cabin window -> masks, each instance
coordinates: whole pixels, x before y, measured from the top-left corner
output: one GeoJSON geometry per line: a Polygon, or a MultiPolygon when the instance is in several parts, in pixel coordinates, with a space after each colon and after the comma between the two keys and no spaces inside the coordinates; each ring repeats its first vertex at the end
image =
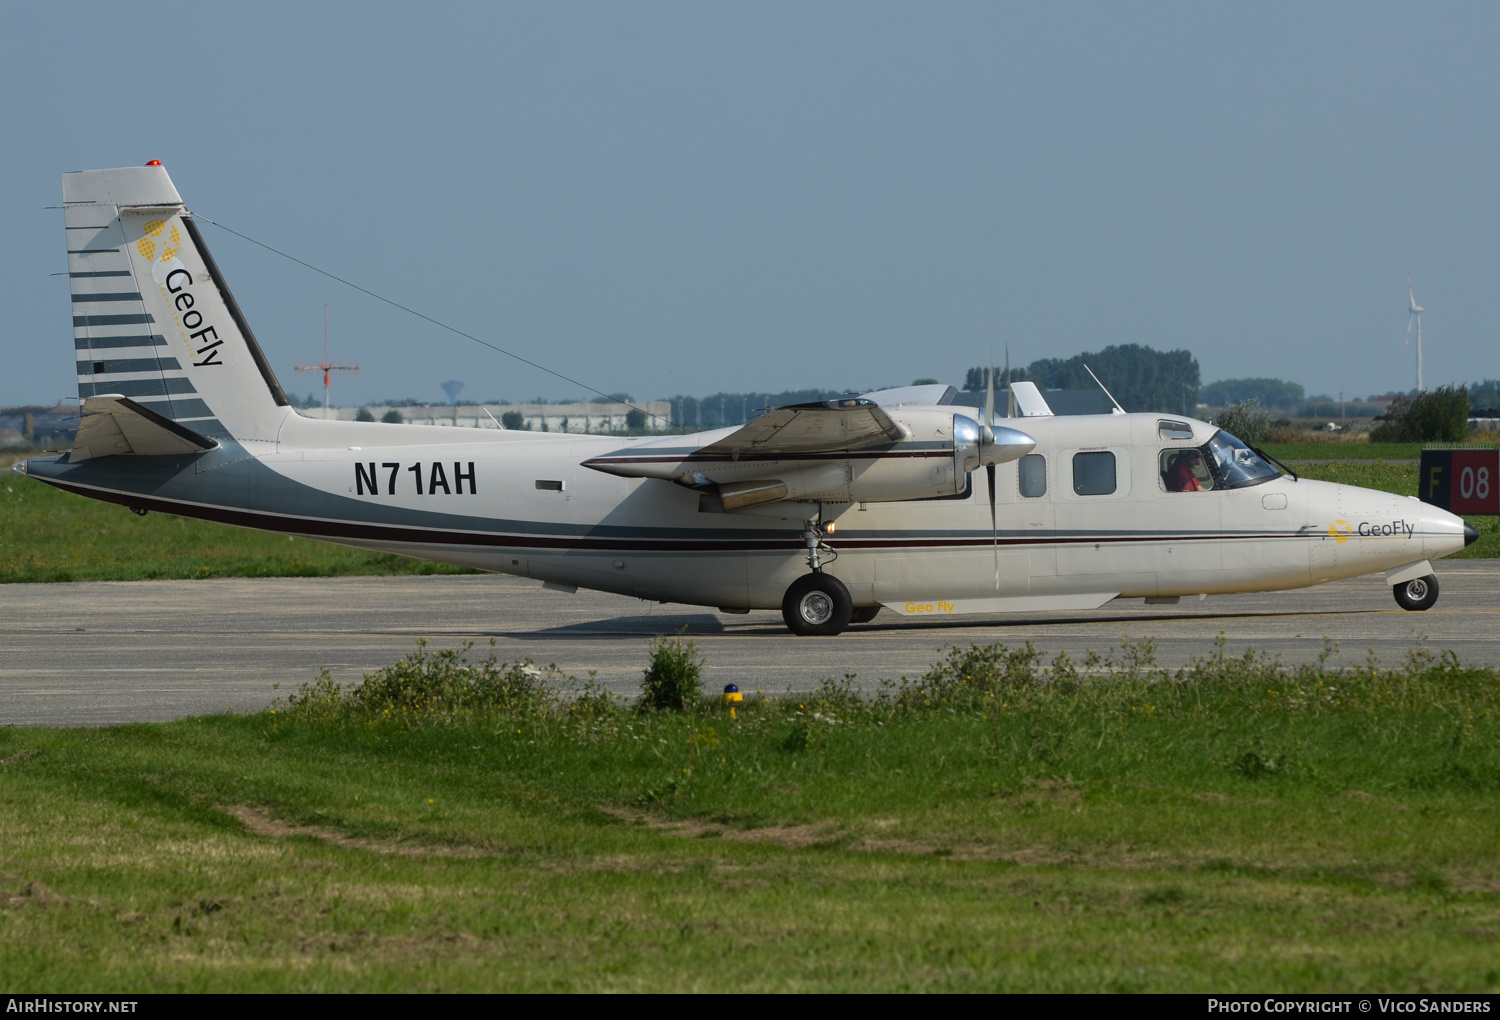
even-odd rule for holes
{"type": "Polygon", "coordinates": [[[1215,478],[1201,451],[1196,448],[1178,448],[1163,450],[1160,455],[1160,478],[1163,489],[1168,492],[1208,491],[1215,488],[1215,478]]]}
{"type": "Polygon", "coordinates": [[[1108,451],[1079,452],[1073,456],[1073,487],[1075,494],[1083,496],[1112,494],[1117,490],[1115,453],[1108,451]]]}
{"type": "Polygon", "coordinates": [[[1164,440],[1191,440],[1193,436],[1192,426],[1187,423],[1169,420],[1158,420],[1159,436],[1164,440]]]}
{"type": "Polygon", "coordinates": [[[1046,460],[1043,455],[1031,454],[1022,457],[1018,463],[1018,474],[1020,495],[1027,498],[1038,498],[1046,495],[1046,460]]]}

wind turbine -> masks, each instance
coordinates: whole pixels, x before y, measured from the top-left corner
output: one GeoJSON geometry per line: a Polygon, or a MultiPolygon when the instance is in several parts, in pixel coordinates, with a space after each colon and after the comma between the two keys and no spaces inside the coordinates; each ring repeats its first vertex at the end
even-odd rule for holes
{"type": "Polygon", "coordinates": [[[1408,282],[1409,304],[1409,316],[1406,337],[1407,346],[1409,349],[1413,323],[1415,324],[1417,341],[1416,350],[1417,390],[1419,394],[1423,392],[1422,339],[1421,326],[1421,316],[1424,308],[1415,302],[1412,286],[1409,277],[1408,282]]]}

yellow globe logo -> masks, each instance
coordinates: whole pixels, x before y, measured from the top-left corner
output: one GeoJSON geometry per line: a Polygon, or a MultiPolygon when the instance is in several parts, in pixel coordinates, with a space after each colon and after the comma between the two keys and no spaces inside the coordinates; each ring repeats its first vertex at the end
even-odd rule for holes
{"type": "Polygon", "coordinates": [[[178,226],[172,225],[167,232],[167,236],[159,242],[153,238],[160,238],[166,228],[165,220],[150,220],[143,227],[144,234],[136,243],[137,249],[142,258],[149,262],[155,261],[159,246],[161,250],[160,261],[165,262],[173,258],[181,248],[181,236],[178,226]]]}

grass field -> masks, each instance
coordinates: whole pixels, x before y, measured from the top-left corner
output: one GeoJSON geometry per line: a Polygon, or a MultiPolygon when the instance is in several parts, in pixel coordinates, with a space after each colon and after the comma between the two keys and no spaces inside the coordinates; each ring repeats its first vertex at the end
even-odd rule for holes
{"type": "Polygon", "coordinates": [[[372,575],[474,573],[465,568],[160,514],[137,517],[126,508],[74,495],[0,469],[0,583],[101,580],[184,579],[219,577],[372,575]]]}
{"type": "Polygon", "coordinates": [[[1301,460],[1419,460],[1423,444],[1377,444],[1365,442],[1312,442],[1280,444],[1267,442],[1262,448],[1272,456],[1284,461],[1301,460]]]}
{"type": "Polygon", "coordinates": [[[854,698],[832,682],[818,695],[748,700],[735,717],[706,701],[685,712],[638,712],[594,695],[560,700],[543,688],[546,672],[420,655],[370,678],[353,694],[322,683],[268,712],[96,730],[0,729],[0,985],[22,992],[112,990],[1220,990],[1500,991],[1500,736],[1495,673],[1417,657],[1396,672],[1283,670],[1268,662],[1207,657],[1184,675],[1154,669],[1149,644],[1075,667],[1056,661],[1046,681],[1027,648],[956,648],[923,679],[889,686],[880,700],[854,698]]]}
{"type": "MultiPolygon", "coordinates": [[[[469,569],[158,514],[136,517],[125,508],[76,496],[7,472],[0,479],[0,583],[248,576],[312,576],[473,573],[469,569]]],[[[1322,443],[1268,448],[1272,455],[1286,460],[1299,474],[1411,495],[1416,494],[1416,464],[1348,463],[1347,459],[1417,459],[1419,446],[1322,443]],[[1325,462],[1311,463],[1296,456],[1325,462]]],[[[1500,558],[1500,517],[1471,517],[1483,539],[1454,558],[1500,558]]],[[[0,467],[7,467],[13,458],[0,458],[0,467]]]]}

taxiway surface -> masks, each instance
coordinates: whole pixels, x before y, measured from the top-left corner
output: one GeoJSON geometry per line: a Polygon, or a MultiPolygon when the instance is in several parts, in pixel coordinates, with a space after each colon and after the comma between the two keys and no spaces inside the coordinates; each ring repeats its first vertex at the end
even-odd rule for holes
{"type": "Polygon", "coordinates": [[[1171,667],[1208,654],[1222,631],[1233,653],[1252,646],[1294,663],[1316,659],[1327,637],[1341,643],[1334,663],[1362,662],[1371,649],[1383,663],[1397,664],[1422,636],[1431,649],[1452,649],[1464,663],[1500,665],[1500,560],[1438,563],[1441,594],[1437,607],[1425,613],[1402,613],[1379,575],[1292,592],[1186,599],[1176,606],[1147,606],[1137,599],[1090,612],[928,619],[903,618],[889,612],[836,638],[795,638],[786,632],[777,613],[732,615],[599,593],[547,591],[534,581],[489,576],[119,582],[0,586],[0,725],[96,725],[260,709],[325,668],[345,684],[411,651],[420,636],[435,648],[470,642],[512,661],[527,655],[581,677],[592,671],[619,694],[636,695],[650,636],[686,629],[706,658],[705,679],[711,690],[732,681],[745,690],[809,689],[825,678],[855,673],[861,686],[926,670],[949,644],[1033,641],[1044,653],[1108,651],[1124,640],[1156,639],[1158,661],[1171,667]]]}

